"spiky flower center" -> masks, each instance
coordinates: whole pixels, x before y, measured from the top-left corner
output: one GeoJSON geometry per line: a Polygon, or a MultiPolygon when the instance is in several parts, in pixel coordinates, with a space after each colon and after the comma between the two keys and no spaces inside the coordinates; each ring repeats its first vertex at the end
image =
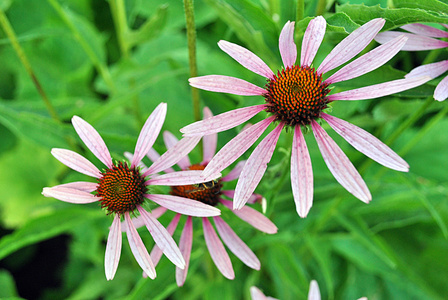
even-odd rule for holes
{"type": "Polygon", "coordinates": [[[125,163],[119,162],[110,169],[105,170],[102,174],[102,177],[98,179],[98,186],[96,196],[100,198],[101,207],[106,209],[109,213],[116,213],[123,214],[126,212],[134,211],[138,204],[144,203],[144,195],[147,191],[147,187],[145,183],[145,179],[136,167],[131,168],[125,163]]]}
{"type": "MultiPolygon", "coordinates": [[[[172,195],[183,197],[202,202],[209,205],[216,206],[219,202],[221,192],[222,184],[220,179],[207,182],[192,185],[176,186],[172,186],[170,193],[172,195]]],[[[204,170],[205,166],[197,164],[189,166],[188,170],[204,170]]]]}
{"type": "Polygon", "coordinates": [[[280,71],[275,75],[273,79],[269,79],[265,87],[267,91],[265,96],[267,104],[266,111],[272,113],[276,116],[276,121],[284,121],[288,126],[303,125],[308,125],[313,120],[320,118],[321,111],[326,108],[329,101],[326,96],[330,91],[327,84],[323,83],[322,76],[317,74],[314,69],[307,66],[292,66],[280,71]]]}

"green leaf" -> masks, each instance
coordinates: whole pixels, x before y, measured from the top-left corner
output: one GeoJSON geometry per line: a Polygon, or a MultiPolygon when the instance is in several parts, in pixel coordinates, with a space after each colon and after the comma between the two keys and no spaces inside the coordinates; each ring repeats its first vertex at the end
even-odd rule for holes
{"type": "Polygon", "coordinates": [[[1,271],[0,269],[0,287],[1,285],[0,294],[0,298],[3,299],[12,299],[13,297],[16,299],[20,299],[16,288],[14,279],[12,275],[6,270],[2,269],[1,271]]]}
{"type": "Polygon", "coordinates": [[[125,39],[129,45],[129,48],[140,44],[152,39],[157,36],[162,32],[166,25],[167,21],[168,5],[163,5],[158,8],[153,17],[145,21],[145,23],[137,30],[131,30],[125,35],[125,39]]]}
{"type": "Polygon", "coordinates": [[[431,11],[436,12],[438,16],[439,15],[441,16],[445,15],[448,10],[448,6],[447,4],[437,0],[414,1],[412,0],[392,0],[393,6],[397,8],[411,8],[421,10],[431,11]]]}

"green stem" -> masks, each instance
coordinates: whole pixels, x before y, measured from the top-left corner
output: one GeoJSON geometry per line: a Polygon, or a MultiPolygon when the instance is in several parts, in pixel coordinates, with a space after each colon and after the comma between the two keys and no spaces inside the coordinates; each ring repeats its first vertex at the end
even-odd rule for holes
{"type": "Polygon", "coordinates": [[[129,55],[129,48],[125,38],[128,32],[128,28],[125,7],[123,0],[112,0],[108,2],[110,3],[111,12],[115,27],[117,34],[117,38],[121,53],[124,58],[127,58],[129,55]]]}
{"type": "Polygon", "coordinates": [[[319,0],[317,6],[316,10],[316,14],[317,16],[322,15],[323,15],[326,10],[326,0],[319,0]]]}
{"type": "Polygon", "coordinates": [[[298,0],[297,3],[296,18],[296,22],[297,22],[303,19],[304,15],[304,0],[298,0]]]}
{"type": "Polygon", "coordinates": [[[42,98],[47,109],[53,119],[60,122],[61,121],[55,109],[51,103],[38,79],[33,70],[27,58],[25,53],[19,43],[12,27],[4,12],[0,8],[0,24],[6,34],[12,45],[17,55],[31,79],[41,97],[42,98]]]}

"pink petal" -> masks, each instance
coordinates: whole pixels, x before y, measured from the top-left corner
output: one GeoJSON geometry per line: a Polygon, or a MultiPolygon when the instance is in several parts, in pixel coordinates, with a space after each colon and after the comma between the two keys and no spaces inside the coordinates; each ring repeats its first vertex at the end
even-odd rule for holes
{"type": "Polygon", "coordinates": [[[145,273],[152,279],[156,278],[156,273],[155,268],[147,251],[146,248],[141,239],[132,222],[128,212],[126,212],[124,216],[128,227],[127,234],[128,239],[131,250],[136,260],[145,273]]]}
{"type": "Polygon", "coordinates": [[[347,80],[358,77],[371,71],[376,69],[384,64],[397,54],[406,42],[407,38],[403,36],[400,36],[378,47],[355,60],[342,68],[335,73],[324,82],[330,84],[347,80]]]}
{"type": "Polygon", "coordinates": [[[412,71],[406,75],[405,74],[405,78],[417,77],[426,76],[430,76],[431,78],[435,78],[444,73],[448,70],[448,60],[444,60],[439,62],[423,65],[415,68],[412,71]]]}
{"type": "Polygon", "coordinates": [[[396,93],[416,87],[425,83],[432,78],[428,76],[423,76],[423,77],[400,79],[383,83],[346,91],[330,95],[328,99],[332,101],[339,100],[361,100],[372,99],[381,97],[396,93]]]}
{"type": "Polygon", "coordinates": [[[107,280],[111,280],[114,278],[119,262],[121,252],[122,242],[120,215],[116,214],[110,229],[107,241],[105,256],[105,272],[107,280]]]}
{"type": "Polygon", "coordinates": [[[326,120],[331,127],[357,150],[381,164],[389,168],[400,171],[407,172],[409,171],[409,165],[390,148],[368,132],[350,123],[324,113],[322,113],[321,117],[326,120]]]}
{"type": "Polygon", "coordinates": [[[79,117],[77,116],[73,116],[72,123],[77,133],[81,139],[94,155],[109,168],[112,168],[113,165],[109,150],[101,137],[97,131],[88,123],[79,117]]]}
{"type": "MultiPolygon", "coordinates": [[[[171,132],[167,131],[166,130],[163,134],[164,141],[167,149],[169,149],[175,146],[179,141],[171,132]]],[[[187,154],[186,156],[181,157],[177,164],[181,169],[185,169],[189,167],[191,164],[187,154]]]]}
{"type": "MultiPolygon", "coordinates": [[[[154,218],[158,218],[164,214],[167,210],[166,208],[159,206],[151,211],[150,213],[154,218]]],[[[132,218],[132,222],[135,228],[137,229],[146,225],[142,216],[137,216],[139,217],[132,218]]],[[[125,221],[123,221],[121,225],[121,228],[122,232],[126,232],[127,230],[127,225],[125,221]]]]}
{"type": "Polygon", "coordinates": [[[291,156],[291,180],[292,190],[296,206],[296,210],[300,217],[305,218],[307,215],[313,203],[313,174],[310,156],[308,150],[306,143],[301,130],[300,126],[295,126],[291,156]]]}
{"type": "Polygon", "coordinates": [[[438,84],[435,90],[434,95],[435,100],[440,101],[444,101],[448,96],[448,76],[447,76],[438,84]]]}
{"type": "Polygon", "coordinates": [[[237,179],[240,175],[244,166],[245,166],[246,160],[244,160],[239,162],[238,162],[236,166],[225,176],[220,180],[224,182],[231,181],[237,179]]]}
{"type": "MultiPolygon", "coordinates": [[[[133,159],[134,155],[132,153],[125,151],[124,154],[125,157],[130,163],[133,159]]],[[[138,167],[141,168],[142,172],[146,171],[148,169],[146,165],[141,161],[138,163],[138,167]]]]}
{"type": "Polygon", "coordinates": [[[270,160],[274,151],[278,138],[285,124],[280,123],[274,130],[265,137],[255,149],[247,161],[245,166],[242,171],[235,190],[234,209],[238,209],[242,208],[254,191],[266,170],[267,164],[270,160]]]}
{"type": "Polygon", "coordinates": [[[301,66],[311,66],[311,65],[320,46],[325,34],[326,28],[326,21],[322,16],[318,16],[310,21],[303,37],[302,43],[301,60],[301,66]]]}
{"type": "Polygon", "coordinates": [[[90,193],[94,191],[98,188],[98,183],[90,182],[73,182],[69,183],[58,185],[58,187],[62,187],[79,190],[85,192],[90,193]]]}
{"type": "Polygon", "coordinates": [[[313,280],[310,282],[310,286],[308,296],[308,300],[321,300],[321,297],[318,284],[317,285],[317,281],[313,280]]]}
{"type": "Polygon", "coordinates": [[[250,288],[251,299],[253,300],[267,300],[266,296],[257,288],[258,287],[253,286],[251,287],[250,288]]]}
{"type": "Polygon", "coordinates": [[[414,24],[408,24],[400,27],[403,29],[418,35],[422,35],[437,38],[444,38],[448,37],[448,32],[435,28],[431,26],[416,23],[414,24]]]}
{"type": "Polygon", "coordinates": [[[239,210],[233,210],[233,205],[232,201],[221,199],[220,202],[227,207],[232,210],[233,213],[241,219],[251,225],[255,228],[261,231],[269,234],[273,234],[277,233],[277,228],[274,223],[261,213],[250,207],[246,205],[239,210]]]}
{"type": "Polygon", "coordinates": [[[175,164],[189,153],[199,142],[201,138],[199,135],[194,137],[186,137],[182,139],[175,145],[169,149],[155,162],[144,172],[143,176],[147,176],[151,174],[154,174],[167,169],[175,164]]]}
{"type": "Polygon", "coordinates": [[[363,202],[368,203],[371,199],[371,195],[365,183],[353,165],[342,151],[337,145],[320,126],[313,120],[312,125],[313,132],[323,158],[329,169],[335,178],[345,189],[363,202]]]}
{"type": "Polygon", "coordinates": [[[222,239],[229,249],[245,264],[251,268],[256,270],[260,270],[260,262],[256,255],[252,251],[235,233],[226,222],[219,217],[214,217],[215,224],[219,234],[222,239]]]}
{"type": "Polygon", "coordinates": [[[283,63],[285,67],[291,67],[295,64],[297,57],[297,48],[294,42],[294,28],[295,22],[288,21],[284,26],[280,34],[279,41],[279,48],[283,63]]]}
{"type": "Polygon", "coordinates": [[[408,39],[406,43],[401,50],[404,51],[417,51],[430,50],[448,47],[448,42],[441,41],[436,39],[425,36],[418,35],[410,33],[398,32],[389,31],[383,32],[378,34],[375,38],[377,42],[382,44],[398,36],[403,35],[407,37],[408,39]]]}
{"type": "Polygon", "coordinates": [[[208,75],[206,76],[191,78],[189,80],[190,85],[197,88],[205,90],[210,91],[233,94],[238,95],[248,96],[253,95],[262,95],[268,92],[266,90],[244,80],[233,77],[218,75],[208,75]]]}
{"type": "Polygon", "coordinates": [[[200,170],[189,170],[187,171],[181,171],[160,175],[146,181],[146,185],[159,185],[170,186],[189,185],[198,183],[205,182],[221,177],[221,174],[216,173],[211,175],[213,178],[209,179],[202,174],[204,173],[200,170]]]}
{"type": "Polygon", "coordinates": [[[231,280],[235,277],[232,265],[229,257],[222,243],[216,233],[211,224],[207,218],[202,218],[204,234],[205,241],[210,254],[212,259],[219,270],[225,277],[231,280]]]}
{"type": "Polygon", "coordinates": [[[167,107],[167,103],[160,103],[154,110],[148,118],[143,127],[141,131],[135,148],[134,155],[131,165],[131,167],[138,165],[145,155],[146,155],[153,145],[159,134],[165,119],[166,115],[167,107]]]}
{"type": "Polygon", "coordinates": [[[179,249],[171,236],[177,224],[171,226],[174,226],[174,228],[170,234],[161,223],[139,205],[137,207],[139,212],[143,219],[147,228],[154,240],[156,244],[163,252],[169,260],[179,268],[185,268],[185,262],[181,253],[179,249]]]}
{"type": "Polygon", "coordinates": [[[266,108],[264,104],[263,105],[259,105],[247,107],[242,108],[233,110],[201,121],[196,122],[180,129],[181,132],[186,136],[200,135],[201,136],[219,132],[227,130],[235,127],[241,124],[250,119],[254,116],[266,108]]]}
{"type": "Polygon", "coordinates": [[[73,188],[62,186],[56,186],[49,188],[47,187],[43,188],[42,194],[47,197],[52,197],[62,201],[72,203],[79,204],[83,204],[95,202],[100,200],[100,198],[94,196],[94,195],[84,191],[77,188],[73,188]]]}
{"type": "Polygon", "coordinates": [[[225,145],[221,149],[214,157],[209,163],[206,167],[203,172],[205,176],[218,172],[226,168],[242,155],[263,133],[270,124],[274,121],[275,117],[271,115],[271,117],[261,121],[240,133],[234,138],[225,145]]]}
{"type": "Polygon", "coordinates": [[[220,215],[220,210],[215,207],[208,205],[198,201],[177,196],[169,195],[147,194],[146,193],[145,197],[166,208],[172,211],[185,215],[200,217],[207,217],[216,216],[220,215]]]}
{"type": "Polygon", "coordinates": [[[95,165],[85,158],[77,153],[70,150],[54,148],[50,151],[52,155],[61,162],[70,168],[83,174],[97,178],[101,178],[101,173],[95,165]]]}
{"type": "Polygon", "coordinates": [[[243,66],[249,70],[255,73],[270,79],[273,79],[274,74],[270,68],[256,55],[250,51],[245,48],[235,44],[222,40],[218,41],[218,46],[225,52],[243,66]]]}
{"type": "Polygon", "coordinates": [[[193,231],[192,222],[192,218],[189,216],[187,219],[180,238],[179,245],[180,250],[185,260],[186,264],[184,269],[176,268],[176,282],[179,287],[182,286],[185,282],[188,271],[189,264],[192,245],[193,231]]]}
{"type": "Polygon", "coordinates": [[[362,51],[373,39],[377,34],[384,24],[386,20],[379,18],[372,20],[360,27],[354,31],[336,46],[327,57],[326,57],[317,70],[317,74],[322,74],[327,72],[339,66],[348,61],[362,51]]]}
{"type": "MultiPolygon", "coordinates": [[[[215,133],[203,136],[203,159],[202,164],[206,164],[212,159],[216,152],[217,144],[217,138],[218,138],[216,133],[215,133]]],[[[208,107],[204,107],[203,111],[203,115],[204,115],[203,119],[209,119],[214,116],[208,107]]]]}

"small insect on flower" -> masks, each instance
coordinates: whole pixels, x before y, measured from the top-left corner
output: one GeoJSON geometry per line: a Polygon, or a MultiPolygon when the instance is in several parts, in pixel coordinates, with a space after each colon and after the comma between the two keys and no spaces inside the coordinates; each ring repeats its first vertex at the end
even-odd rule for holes
{"type": "Polygon", "coordinates": [[[191,194],[189,193],[195,193],[201,191],[209,190],[213,190],[215,189],[217,191],[212,191],[213,194],[218,194],[219,192],[219,190],[214,187],[217,187],[219,183],[219,179],[215,179],[207,182],[197,184],[193,184],[192,186],[193,188],[185,193],[191,194]]]}

